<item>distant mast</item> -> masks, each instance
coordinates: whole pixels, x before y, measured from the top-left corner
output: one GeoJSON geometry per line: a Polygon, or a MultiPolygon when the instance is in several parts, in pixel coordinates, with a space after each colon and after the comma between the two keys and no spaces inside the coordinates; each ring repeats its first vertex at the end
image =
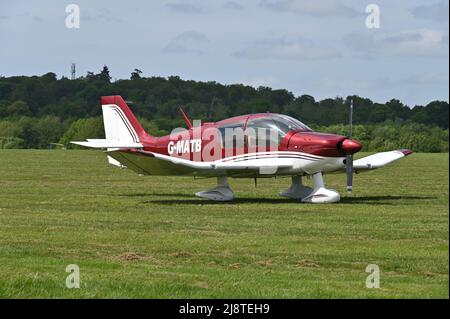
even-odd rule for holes
{"type": "Polygon", "coordinates": [[[71,65],[71,80],[75,80],[76,76],[76,65],[77,64],[73,63],[71,65]]]}

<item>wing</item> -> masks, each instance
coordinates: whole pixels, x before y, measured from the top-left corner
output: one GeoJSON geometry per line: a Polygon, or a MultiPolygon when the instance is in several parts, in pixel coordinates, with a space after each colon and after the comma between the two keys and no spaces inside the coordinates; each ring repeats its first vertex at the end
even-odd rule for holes
{"type": "Polygon", "coordinates": [[[239,177],[252,176],[276,173],[278,169],[292,167],[291,163],[276,163],[276,165],[264,165],[248,162],[249,163],[241,162],[236,163],[220,162],[204,162],[192,161],[181,158],[166,155],[162,154],[135,149],[136,150],[119,150],[115,150],[107,151],[108,156],[119,162],[123,165],[142,175],[164,175],[207,176],[218,176],[225,175],[239,177]]]}
{"type": "MultiPolygon", "coordinates": [[[[356,172],[366,171],[383,167],[389,164],[407,156],[413,153],[411,150],[403,149],[405,150],[397,150],[377,153],[354,161],[353,165],[355,173],[356,172]]],[[[345,167],[342,168],[345,170],[345,167]]]]}

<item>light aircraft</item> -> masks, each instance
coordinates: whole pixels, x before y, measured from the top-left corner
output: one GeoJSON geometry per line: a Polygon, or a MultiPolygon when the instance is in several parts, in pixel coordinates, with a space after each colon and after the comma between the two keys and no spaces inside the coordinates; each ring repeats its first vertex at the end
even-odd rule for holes
{"type": "Polygon", "coordinates": [[[343,172],[347,173],[347,191],[352,192],[353,173],[376,169],[409,155],[412,151],[405,149],[378,153],[353,161],[353,155],[362,149],[362,144],[351,137],[353,102],[350,109],[350,132],[347,136],[315,132],[298,120],[288,116],[274,113],[263,113],[244,115],[230,118],[217,122],[192,123],[180,107],[180,111],[190,129],[175,129],[171,134],[160,137],[152,136],[145,131],[120,95],[101,97],[105,135],[106,139],[90,139],[81,142],[75,141],[71,143],[97,149],[105,149],[109,163],[118,167],[130,169],[141,175],[212,177],[217,177],[217,186],[211,189],[196,193],[199,197],[219,201],[229,201],[234,199],[234,194],[228,183],[227,178],[256,178],[289,176],[293,179],[291,186],[279,194],[285,197],[309,203],[331,203],[340,201],[340,194],[334,190],[326,188],[323,179],[324,173],[343,172]],[[303,176],[312,176],[314,184],[313,188],[302,185],[303,176]]]}

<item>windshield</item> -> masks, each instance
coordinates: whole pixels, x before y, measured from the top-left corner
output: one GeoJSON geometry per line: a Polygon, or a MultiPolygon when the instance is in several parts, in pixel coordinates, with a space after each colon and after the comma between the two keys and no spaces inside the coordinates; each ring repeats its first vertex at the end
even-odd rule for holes
{"type": "Polygon", "coordinates": [[[312,129],[298,120],[289,116],[285,115],[277,114],[272,114],[271,116],[272,120],[276,123],[280,131],[282,131],[285,135],[290,131],[295,130],[308,131],[312,131],[312,129]]]}
{"type": "Polygon", "coordinates": [[[268,143],[272,141],[278,145],[288,132],[295,130],[306,131],[312,131],[310,128],[301,122],[291,117],[284,115],[274,114],[270,114],[262,117],[248,119],[247,128],[251,128],[255,130],[256,135],[265,134],[265,138],[268,143]],[[261,131],[257,129],[265,129],[265,131],[261,131]],[[275,133],[275,135],[271,134],[271,131],[275,133]]]}

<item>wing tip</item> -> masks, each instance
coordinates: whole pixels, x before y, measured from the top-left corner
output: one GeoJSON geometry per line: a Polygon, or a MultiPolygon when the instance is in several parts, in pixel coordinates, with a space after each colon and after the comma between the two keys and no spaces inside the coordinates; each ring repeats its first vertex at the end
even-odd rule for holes
{"type": "Polygon", "coordinates": [[[411,150],[407,149],[400,149],[402,150],[398,150],[403,153],[405,157],[412,154],[413,153],[415,153],[411,150]]]}

